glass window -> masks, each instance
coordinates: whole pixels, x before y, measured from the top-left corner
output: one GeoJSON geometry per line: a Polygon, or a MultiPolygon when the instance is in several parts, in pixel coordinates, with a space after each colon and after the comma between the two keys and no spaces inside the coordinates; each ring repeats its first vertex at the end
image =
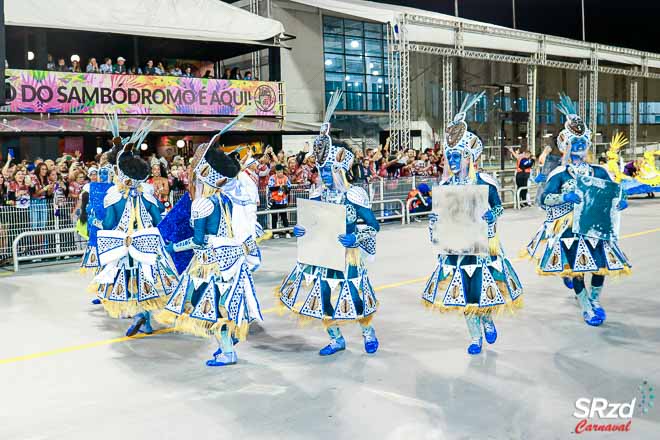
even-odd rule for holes
{"type": "Polygon", "coordinates": [[[341,73],[340,74],[334,73],[326,73],[325,77],[326,87],[326,92],[333,92],[336,90],[345,90],[344,79],[345,74],[341,73]]]}
{"type": "Polygon", "coordinates": [[[367,91],[371,93],[387,93],[386,84],[385,84],[387,79],[382,77],[367,76],[367,91]]]}
{"type": "Polygon", "coordinates": [[[375,94],[371,93],[367,95],[367,102],[368,106],[367,110],[374,111],[385,111],[385,107],[384,102],[385,95],[381,94],[375,94]]]}
{"type": "MultiPolygon", "coordinates": [[[[342,96],[336,108],[336,110],[345,110],[345,96],[342,96]]],[[[335,92],[333,91],[329,91],[331,92],[326,92],[326,102],[329,102],[332,98],[335,92]]]]}
{"type": "Polygon", "coordinates": [[[345,39],[345,46],[344,44],[346,54],[359,55],[363,55],[364,44],[364,40],[359,38],[354,38],[347,36],[345,39]]]}
{"type": "Polygon", "coordinates": [[[383,57],[383,40],[365,39],[365,54],[369,56],[376,56],[383,57]]]}
{"type": "Polygon", "coordinates": [[[325,72],[345,72],[344,61],[344,55],[327,53],[325,55],[325,72]]]}
{"type": "Polygon", "coordinates": [[[343,20],[340,18],[328,16],[324,16],[324,21],[323,19],[324,24],[323,31],[324,33],[337,34],[343,34],[343,20]]]}
{"type": "Polygon", "coordinates": [[[353,111],[361,111],[365,110],[365,102],[366,94],[361,92],[357,93],[347,92],[345,94],[346,106],[346,110],[353,111]]]}
{"type": "Polygon", "coordinates": [[[362,74],[365,72],[364,57],[360,56],[347,56],[345,57],[346,61],[346,67],[345,71],[348,73],[358,73],[362,74]]]}
{"type": "Polygon", "coordinates": [[[354,111],[386,111],[388,107],[388,67],[384,50],[386,31],[385,25],[327,16],[323,16],[325,88],[327,100],[336,89],[344,90],[345,95],[338,109],[354,111]]]}
{"type": "Polygon", "coordinates": [[[344,40],[343,36],[331,35],[324,35],[324,44],[325,52],[329,52],[343,54],[344,52],[344,40]]]}
{"type": "Polygon", "coordinates": [[[384,75],[383,64],[383,59],[374,57],[366,57],[365,59],[366,67],[366,73],[373,75],[384,75]]]}
{"type": "Polygon", "coordinates": [[[363,37],[363,22],[351,20],[344,20],[344,34],[348,36],[348,35],[352,36],[363,37]]]}
{"type": "Polygon", "coordinates": [[[383,39],[383,25],[375,23],[364,23],[364,35],[366,38],[383,39]]]}

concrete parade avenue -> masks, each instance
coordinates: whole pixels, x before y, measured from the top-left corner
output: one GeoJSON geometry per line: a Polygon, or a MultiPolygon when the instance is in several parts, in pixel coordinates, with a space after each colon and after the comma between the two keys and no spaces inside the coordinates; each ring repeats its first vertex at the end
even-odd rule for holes
{"type": "Polygon", "coordinates": [[[499,338],[493,346],[485,343],[481,355],[467,355],[469,336],[461,314],[428,312],[421,304],[421,292],[436,263],[428,239],[427,219],[404,226],[399,223],[384,224],[377,238],[378,255],[368,269],[381,306],[373,322],[381,347],[375,355],[366,355],[358,324],[343,326],[348,350],[324,358],[317,354],[329,338],[317,322],[301,328],[289,313],[279,314],[278,301],[272,294],[296,260],[296,239],[275,239],[262,243],[262,268],[254,274],[265,322],[251,326],[248,340],[237,345],[238,365],[212,369],[203,364],[216,347],[215,341],[177,334],[155,323],[154,336],[123,337],[130,320],[109,319],[101,306],[91,305],[87,286],[93,275],[79,273],[77,263],[22,267],[19,273],[0,271],[0,335],[0,440],[77,440],[225,438],[248,439],[405,439],[428,440],[461,439],[551,439],[592,438],[657,439],[660,431],[660,408],[651,407],[645,415],[636,408],[632,419],[589,419],[589,423],[629,424],[629,432],[574,434],[581,418],[575,417],[577,399],[604,398],[610,403],[641,403],[640,385],[660,387],[660,199],[631,198],[629,208],[622,213],[621,246],[633,264],[633,274],[626,278],[607,277],[601,300],[609,318],[600,328],[585,325],[573,293],[558,278],[537,276],[533,263],[517,257],[545,218],[540,209],[506,210],[498,223],[500,240],[524,284],[524,307],[514,316],[507,314],[495,317],[499,338]]]}

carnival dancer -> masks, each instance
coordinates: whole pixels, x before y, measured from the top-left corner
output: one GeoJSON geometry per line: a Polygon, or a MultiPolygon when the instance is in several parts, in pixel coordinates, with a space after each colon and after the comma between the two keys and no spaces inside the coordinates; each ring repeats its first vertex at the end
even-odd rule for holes
{"type": "MultiPolygon", "coordinates": [[[[320,184],[310,190],[310,199],[345,206],[346,210],[346,232],[335,238],[346,248],[346,269],[342,271],[298,262],[276,291],[281,303],[302,319],[316,319],[322,322],[330,338],[330,343],[319,351],[320,356],[331,355],[346,348],[346,343],[338,325],[348,322],[358,322],[362,328],[365,352],[376,353],[379,343],[371,322],[377,309],[377,301],[368,276],[365,260],[375,255],[375,238],[380,227],[371,209],[368,195],[362,188],[348,185],[345,173],[350,169],[354,154],[345,147],[332,144],[329,121],[342,95],[337,90],[330,101],[320,133],[314,141],[314,153],[321,180],[320,184]],[[303,300],[302,306],[295,303],[298,299],[303,300]],[[365,223],[358,226],[359,219],[365,223]],[[307,293],[305,287],[311,287],[307,293]]],[[[305,225],[295,225],[293,234],[301,238],[305,233],[305,225]]]]}
{"type": "MultiPolygon", "coordinates": [[[[609,241],[577,234],[572,231],[574,205],[582,203],[582,197],[576,192],[577,178],[581,176],[590,176],[605,180],[612,180],[606,169],[598,165],[591,165],[585,161],[591,142],[591,132],[577,113],[574,105],[570,98],[562,94],[557,108],[565,115],[567,121],[558,138],[564,152],[563,165],[549,175],[543,196],[543,204],[548,210],[552,210],[554,220],[549,226],[549,239],[544,245],[537,266],[537,272],[542,275],[552,275],[572,278],[573,284],[585,323],[591,326],[599,326],[606,320],[606,314],[600,303],[600,297],[606,275],[629,273],[631,266],[626,256],[620,249],[616,240],[609,241]],[[587,290],[584,277],[586,273],[591,273],[591,292],[587,290]]],[[[628,206],[624,193],[615,208],[622,210],[628,206]]]]}
{"type": "Polygon", "coordinates": [[[184,240],[167,244],[169,252],[195,251],[192,258],[164,311],[156,315],[156,319],[163,324],[173,325],[176,331],[203,337],[215,337],[219,347],[205,365],[215,367],[235,364],[238,358],[234,346],[235,341],[246,339],[250,323],[263,320],[251,273],[259,267],[261,256],[254,237],[254,224],[251,220],[252,200],[237,178],[242,166],[237,159],[224,153],[218,146],[220,136],[238,121],[240,117],[227,126],[208,143],[199,145],[191,162],[192,175],[191,180],[194,186],[190,220],[195,235],[184,240]]]}
{"type": "MultiPolygon", "coordinates": [[[[440,311],[461,311],[464,315],[471,340],[467,350],[469,354],[479,354],[482,350],[482,341],[483,335],[489,344],[493,344],[497,338],[497,331],[492,316],[504,309],[512,310],[522,306],[522,287],[517,274],[499,242],[497,235],[497,222],[503,211],[496,181],[490,175],[475,171],[475,165],[484,145],[477,136],[469,131],[465,120],[467,112],[482,96],[484,92],[474,95],[468,95],[463,102],[460,111],[446,129],[443,145],[445,160],[445,177],[440,185],[486,185],[488,189],[488,201],[490,208],[481,217],[488,224],[489,255],[484,257],[476,255],[438,255],[438,263],[426,285],[422,297],[424,305],[440,311]]],[[[438,219],[435,213],[430,216],[429,226],[431,242],[440,242],[443,238],[434,236],[434,224],[438,219]]]]}
{"type": "Polygon", "coordinates": [[[152,192],[144,183],[149,175],[149,165],[133,149],[144,141],[149,131],[150,123],[145,120],[131,137],[124,141],[116,137],[111,155],[115,156],[117,183],[108,190],[103,201],[105,216],[96,224],[103,228],[97,232],[97,248],[100,271],[94,280],[98,285],[98,293],[107,312],[112,318],[133,317],[133,322],[126,332],[126,336],[133,336],[143,328],[145,333],[152,333],[150,312],[164,307],[176,283],[177,272],[156,226],[161,220],[159,205],[152,192]]]}

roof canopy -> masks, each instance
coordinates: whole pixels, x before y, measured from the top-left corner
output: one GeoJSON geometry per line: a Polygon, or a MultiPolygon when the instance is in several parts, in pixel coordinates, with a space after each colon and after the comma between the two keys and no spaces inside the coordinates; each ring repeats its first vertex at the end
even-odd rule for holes
{"type": "Polygon", "coordinates": [[[570,58],[590,59],[592,52],[597,46],[598,59],[618,63],[643,66],[646,61],[648,67],[660,68],[660,54],[639,51],[585,42],[513,29],[419,9],[360,0],[289,0],[295,3],[302,4],[365,20],[396,24],[406,15],[410,18],[406,26],[408,41],[412,43],[424,43],[454,46],[456,42],[456,26],[462,24],[461,34],[463,47],[471,48],[530,54],[538,52],[540,44],[544,44],[544,50],[547,55],[570,58]]]}
{"type": "Polygon", "coordinates": [[[98,32],[191,40],[253,44],[270,40],[284,32],[284,27],[280,22],[259,16],[217,0],[143,0],[137,1],[115,0],[22,0],[5,2],[6,25],[98,32]]]}

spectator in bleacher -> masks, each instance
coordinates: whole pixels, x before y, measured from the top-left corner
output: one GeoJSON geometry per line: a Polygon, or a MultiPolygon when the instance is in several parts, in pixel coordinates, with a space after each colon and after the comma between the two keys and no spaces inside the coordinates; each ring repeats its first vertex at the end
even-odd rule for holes
{"type": "Polygon", "coordinates": [[[113,59],[105,57],[104,62],[100,67],[100,73],[107,74],[112,73],[113,71],[113,67],[112,60],[113,59]]]}
{"type": "Polygon", "coordinates": [[[158,62],[158,63],[155,69],[155,75],[157,75],[161,76],[166,74],[166,70],[162,62],[158,62]]]}
{"type": "Polygon", "coordinates": [[[53,58],[52,54],[48,54],[47,57],[46,71],[47,70],[52,71],[56,70],[56,65],[53,58]]]}
{"type": "Polygon", "coordinates": [[[50,188],[47,195],[47,198],[52,198],[55,204],[62,204],[66,196],[66,186],[62,180],[58,172],[55,168],[49,169],[48,178],[48,183],[50,188]]]}
{"type": "Polygon", "coordinates": [[[8,196],[10,203],[18,208],[28,209],[30,205],[30,193],[29,195],[30,185],[28,179],[27,170],[22,166],[17,166],[15,172],[14,172],[12,181],[9,186],[8,196]]]}
{"type": "Polygon", "coordinates": [[[189,78],[193,77],[192,68],[189,66],[188,65],[185,69],[185,70],[182,75],[183,77],[187,77],[189,78]]]}
{"type": "Polygon", "coordinates": [[[183,73],[181,69],[178,65],[175,65],[170,71],[170,75],[180,77],[178,76],[183,76],[183,73]]]}
{"type": "Polygon", "coordinates": [[[8,199],[8,190],[5,178],[3,174],[0,174],[0,207],[5,206],[7,205],[8,199]]]}
{"type": "Polygon", "coordinates": [[[147,75],[156,75],[156,68],[155,70],[153,59],[152,61],[151,59],[146,62],[146,65],[143,71],[144,74],[147,75]]]}
{"type": "Polygon", "coordinates": [[[82,70],[80,64],[80,57],[76,55],[74,55],[71,60],[72,64],[69,70],[74,73],[78,73],[82,72],[82,70]]]}
{"type": "Polygon", "coordinates": [[[221,79],[228,80],[231,78],[231,72],[232,72],[230,68],[226,68],[225,67],[224,72],[221,78],[221,79]]]}
{"type": "Polygon", "coordinates": [[[129,69],[128,74],[133,75],[140,75],[142,74],[142,70],[139,66],[135,65],[134,65],[129,69]]]}
{"type": "Polygon", "coordinates": [[[81,191],[86,182],[86,176],[84,171],[80,170],[76,171],[75,170],[69,173],[68,197],[71,199],[78,199],[81,191]]]}
{"type": "MultiPolygon", "coordinates": [[[[270,208],[275,210],[288,208],[288,201],[291,185],[289,178],[284,174],[285,166],[279,163],[275,166],[275,174],[269,178],[268,184],[269,202],[270,208]]],[[[276,229],[278,224],[278,216],[281,221],[284,228],[289,228],[288,214],[284,212],[272,214],[272,229],[276,229]]],[[[287,232],[285,237],[290,238],[291,236],[289,232],[287,232]]],[[[275,234],[274,237],[278,238],[280,234],[275,234]]]]}
{"type": "Polygon", "coordinates": [[[237,67],[234,67],[232,70],[231,68],[230,77],[229,79],[234,80],[241,80],[242,78],[240,71],[237,67]]]}
{"type": "Polygon", "coordinates": [[[34,174],[31,177],[30,198],[30,212],[31,226],[34,231],[44,227],[47,221],[47,211],[46,198],[50,187],[48,181],[48,169],[46,163],[39,163],[36,167],[34,174]]]}
{"type": "Polygon", "coordinates": [[[254,80],[253,75],[252,77],[252,72],[248,70],[247,72],[246,70],[244,77],[243,75],[243,80],[254,80]]]}
{"type": "Polygon", "coordinates": [[[86,73],[100,73],[100,69],[98,64],[96,58],[92,57],[93,58],[90,58],[86,67],[86,73]]]}
{"type": "Polygon", "coordinates": [[[121,57],[121,56],[117,58],[117,63],[113,68],[113,73],[118,74],[126,74],[128,73],[128,69],[126,65],[125,64],[125,58],[121,57]]]}
{"type": "Polygon", "coordinates": [[[57,62],[57,64],[54,70],[60,72],[67,72],[70,70],[69,69],[64,58],[59,58],[57,62]]]}
{"type": "Polygon", "coordinates": [[[210,79],[214,78],[212,74],[211,70],[206,70],[205,74],[204,74],[203,78],[210,79]]]}
{"type": "Polygon", "coordinates": [[[269,154],[267,154],[269,146],[265,152],[259,160],[259,164],[257,168],[257,172],[259,179],[259,188],[266,188],[268,185],[268,181],[270,176],[271,166],[271,159],[269,154]]]}

